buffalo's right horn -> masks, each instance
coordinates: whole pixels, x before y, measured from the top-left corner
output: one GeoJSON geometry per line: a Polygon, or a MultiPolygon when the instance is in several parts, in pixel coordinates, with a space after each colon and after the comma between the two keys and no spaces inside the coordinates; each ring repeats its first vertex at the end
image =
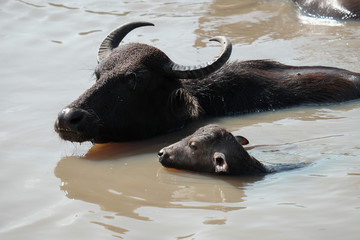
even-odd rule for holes
{"type": "Polygon", "coordinates": [[[207,62],[197,66],[185,66],[177,64],[171,61],[165,67],[164,65],[164,70],[167,74],[172,75],[178,78],[187,79],[193,79],[198,78],[209,75],[209,74],[214,72],[222,67],[226,63],[230,56],[232,51],[232,45],[229,39],[223,36],[218,36],[209,40],[218,42],[222,44],[222,49],[219,55],[215,57],[212,61],[207,62]]]}
{"type": "Polygon", "coordinates": [[[136,28],[144,26],[154,26],[154,24],[153,23],[145,22],[131,22],[126,24],[122,25],[115,29],[110,33],[108,35],[103,41],[100,46],[98,52],[97,61],[100,62],[110,55],[110,54],[114,48],[118,47],[118,46],[124,37],[131,31],[136,28]]]}

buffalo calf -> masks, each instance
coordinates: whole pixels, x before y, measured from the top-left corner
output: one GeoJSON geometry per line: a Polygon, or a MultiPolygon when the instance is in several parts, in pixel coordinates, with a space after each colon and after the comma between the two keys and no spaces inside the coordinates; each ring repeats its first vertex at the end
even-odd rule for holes
{"type": "Polygon", "coordinates": [[[272,171],[253,157],[249,155],[242,145],[246,145],[249,141],[245,138],[240,136],[235,136],[223,128],[216,125],[208,125],[198,129],[196,132],[180,141],[162,149],[158,153],[160,163],[165,167],[208,173],[220,173],[232,175],[243,175],[264,174],[272,171]]]}
{"type": "Polygon", "coordinates": [[[245,137],[239,136],[235,136],[223,128],[217,125],[211,124],[200,128],[191,135],[175,143],[160,150],[158,154],[160,163],[165,167],[212,174],[233,175],[259,175],[277,172],[285,170],[290,170],[306,166],[306,162],[283,164],[263,164],[249,154],[242,146],[249,143],[245,137]]]}

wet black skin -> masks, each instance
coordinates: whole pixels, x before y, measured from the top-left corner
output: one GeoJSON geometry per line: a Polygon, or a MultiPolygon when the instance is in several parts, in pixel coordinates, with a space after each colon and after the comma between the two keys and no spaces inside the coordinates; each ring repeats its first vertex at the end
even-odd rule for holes
{"type": "Polygon", "coordinates": [[[206,173],[224,174],[233,175],[249,175],[264,174],[270,172],[263,164],[248,154],[248,152],[241,146],[248,143],[246,138],[239,136],[236,137],[224,129],[216,125],[207,125],[207,126],[200,128],[194,133],[178,142],[164,148],[159,151],[159,160],[163,167],[180,169],[206,173]]]}
{"type": "Polygon", "coordinates": [[[189,122],[205,117],[222,116],[271,110],[311,103],[328,103],[341,102],[360,98],[360,74],[336,68],[322,67],[297,67],[285,65],[276,62],[261,60],[229,63],[209,76],[199,79],[177,79],[154,70],[159,62],[163,61],[164,55],[157,54],[159,50],[153,48],[149,62],[138,58],[138,54],[129,56],[128,51],[145,55],[150,53],[149,46],[145,47],[139,44],[130,44],[117,50],[96,69],[97,80],[95,84],[76,100],[61,111],[55,123],[55,130],[62,139],[76,142],[91,141],[95,143],[128,141],[145,139],[177,129],[189,122]],[[69,114],[64,114],[65,109],[70,109],[69,114]]]}
{"type": "Polygon", "coordinates": [[[360,74],[337,68],[318,66],[307,66],[301,67],[285,65],[277,62],[265,60],[239,61],[224,64],[217,70],[204,76],[193,79],[181,79],[166,71],[166,67],[170,61],[167,55],[157,48],[145,44],[135,43],[131,43],[118,46],[112,50],[111,54],[102,60],[95,69],[96,81],[93,86],[61,111],[56,119],[54,128],[62,139],[74,142],[90,141],[94,143],[117,142],[140,140],[152,137],[178,129],[188,122],[207,117],[222,116],[278,109],[303,104],[342,102],[360,98],[360,74]]]}

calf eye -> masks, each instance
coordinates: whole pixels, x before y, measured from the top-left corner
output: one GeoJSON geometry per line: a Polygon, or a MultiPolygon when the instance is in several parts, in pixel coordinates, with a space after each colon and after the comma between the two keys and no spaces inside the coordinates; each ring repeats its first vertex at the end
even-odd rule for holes
{"type": "Polygon", "coordinates": [[[189,146],[193,151],[197,150],[198,147],[197,146],[196,142],[191,142],[189,145],[189,146]]]}

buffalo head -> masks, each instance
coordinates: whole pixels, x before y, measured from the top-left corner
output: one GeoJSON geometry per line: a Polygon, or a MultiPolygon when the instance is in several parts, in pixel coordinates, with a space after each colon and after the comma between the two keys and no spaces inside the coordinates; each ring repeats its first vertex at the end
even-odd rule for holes
{"type": "Polygon", "coordinates": [[[96,80],[95,84],[78,98],[60,112],[55,123],[55,130],[62,139],[77,142],[91,141],[95,143],[127,141],[147,138],[179,127],[189,120],[200,118],[202,109],[196,98],[182,87],[181,79],[194,79],[203,77],[219,69],[229,59],[231,52],[231,43],[224,37],[216,37],[210,40],[222,43],[222,50],[219,56],[215,57],[213,61],[197,66],[185,66],[179,65],[170,60],[165,53],[154,47],[138,43],[119,45],[123,38],[133,29],[143,26],[152,26],[153,24],[145,22],[134,22],[120,26],[109,34],[101,44],[98,54],[98,65],[95,70],[96,80]]]}

